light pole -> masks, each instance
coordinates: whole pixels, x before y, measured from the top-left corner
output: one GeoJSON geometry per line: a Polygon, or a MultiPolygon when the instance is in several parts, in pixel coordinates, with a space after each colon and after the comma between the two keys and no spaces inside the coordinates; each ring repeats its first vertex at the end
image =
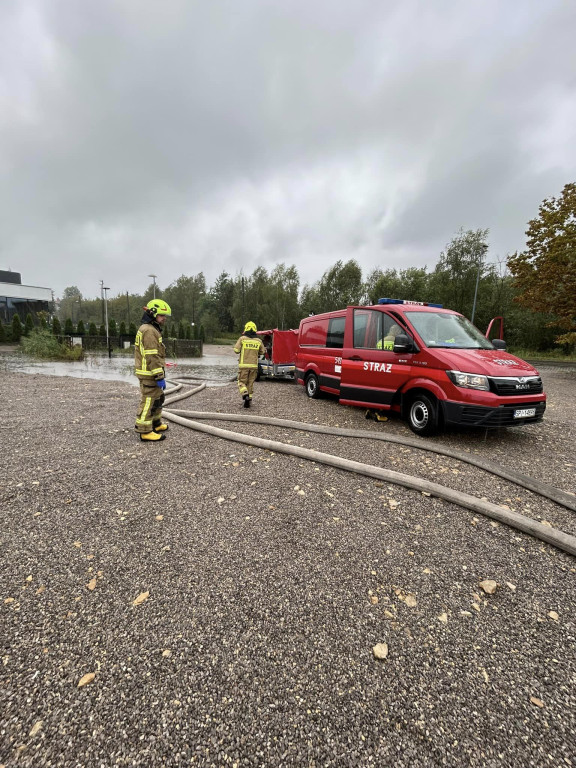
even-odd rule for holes
{"type": "Polygon", "coordinates": [[[478,289],[483,257],[488,249],[488,246],[485,244],[480,244],[480,252],[479,256],[477,276],[471,317],[471,321],[473,324],[474,320],[478,289]]]}
{"type": "Polygon", "coordinates": [[[103,324],[105,319],[104,314],[104,290],[103,285],[104,287],[104,281],[100,279],[101,293],[101,297],[102,317],[102,322],[103,324]]]}
{"type": "Polygon", "coordinates": [[[109,287],[101,286],[104,293],[105,317],[106,340],[106,344],[108,352],[109,358],[111,357],[111,352],[109,342],[108,314],[107,309],[107,291],[111,289],[109,287]]]}
{"type": "Polygon", "coordinates": [[[152,278],[153,278],[153,297],[155,300],[156,286],[156,279],[157,275],[153,274],[149,274],[148,276],[152,278]]]}

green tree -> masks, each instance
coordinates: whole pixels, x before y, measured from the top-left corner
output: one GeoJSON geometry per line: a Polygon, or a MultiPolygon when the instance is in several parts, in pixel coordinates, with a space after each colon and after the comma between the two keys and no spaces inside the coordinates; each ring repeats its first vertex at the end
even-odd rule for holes
{"type": "Polygon", "coordinates": [[[135,323],[131,322],[129,328],[129,334],[133,337],[135,337],[137,332],[137,329],[135,323]]]}
{"type": "Polygon", "coordinates": [[[98,335],[98,331],[95,323],[94,322],[90,322],[89,324],[88,333],[90,336],[94,336],[98,335]]]}
{"type": "Polygon", "coordinates": [[[124,321],[123,320],[120,324],[119,329],[119,334],[122,335],[126,335],[126,325],[124,321]]]}
{"type": "Polygon", "coordinates": [[[59,305],[59,314],[60,318],[78,318],[82,300],[82,295],[77,286],[69,286],[64,289],[59,305]]]}
{"type": "Polygon", "coordinates": [[[475,323],[479,326],[488,320],[489,309],[486,309],[486,297],[491,296],[494,277],[494,267],[483,260],[488,248],[487,239],[488,229],[466,230],[461,229],[441,254],[438,262],[430,278],[430,301],[441,303],[448,308],[470,317],[472,312],[478,279],[478,304],[475,316],[475,323]]]}
{"type": "Polygon", "coordinates": [[[186,333],[186,332],[183,321],[181,319],[178,325],[178,331],[177,331],[179,340],[180,339],[185,339],[186,333]]]}
{"type": "Polygon", "coordinates": [[[82,320],[79,320],[77,326],[77,334],[83,336],[85,333],[85,328],[84,324],[82,320]]]}
{"type": "Polygon", "coordinates": [[[105,325],[101,324],[99,328],[98,335],[102,337],[106,337],[106,329],[105,325]]]}
{"type": "Polygon", "coordinates": [[[24,336],[28,336],[34,328],[34,322],[31,314],[29,312],[26,317],[24,331],[24,336]]]}
{"type": "Polygon", "coordinates": [[[206,281],[202,272],[194,276],[189,276],[181,275],[177,280],[170,284],[164,292],[163,297],[171,307],[173,319],[176,318],[190,322],[195,322],[200,310],[202,301],[206,294],[206,281]]]}
{"type": "Polygon", "coordinates": [[[39,321],[39,325],[40,329],[44,330],[48,328],[48,324],[49,316],[47,312],[43,311],[38,311],[37,316],[39,321]]]}
{"type": "Polygon", "coordinates": [[[116,320],[113,318],[111,318],[108,325],[109,329],[109,336],[116,336],[118,333],[116,320]]]}
{"type": "Polygon", "coordinates": [[[207,307],[208,310],[216,313],[219,329],[225,332],[230,332],[234,330],[234,321],[232,313],[232,308],[234,300],[234,283],[227,272],[223,271],[219,276],[210,290],[208,297],[209,304],[207,307]]]}
{"type": "Polygon", "coordinates": [[[74,332],[74,328],[73,324],[72,319],[68,317],[65,321],[64,328],[64,333],[67,335],[72,335],[74,332]]]}
{"type": "Polygon", "coordinates": [[[52,331],[53,335],[57,336],[61,335],[62,331],[61,325],[59,320],[57,316],[55,314],[52,319],[52,331]]]}
{"type": "Polygon", "coordinates": [[[564,333],[556,338],[557,343],[576,344],[576,183],[569,183],[563,189],[560,197],[545,199],[540,206],[538,216],[529,222],[527,232],[527,247],[524,252],[515,254],[508,259],[508,267],[514,278],[518,291],[517,302],[533,311],[548,313],[553,317],[547,325],[557,325],[564,333]]]}
{"type": "Polygon", "coordinates": [[[4,325],[0,320],[0,343],[6,341],[6,334],[4,326],[4,325]]]}
{"type": "Polygon", "coordinates": [[[363,283],[361,270],[356,260],[350,260],[344,264],[340,259],[330,269],[325,272],[320,281],[310,288],[306,286],[303,291],[302,302],[302,307],[306,315],[311,312],[318,313],[340,309],[350,305],[362,304],[365,296],[365,287],[363,283]]]}
{"type": "Polygon", "coordinates": [[[23,329],[22,324],[20,318],[18,314],[14,314],[12,321],[12,341],[19,342],[23,334],[23,329]]]}

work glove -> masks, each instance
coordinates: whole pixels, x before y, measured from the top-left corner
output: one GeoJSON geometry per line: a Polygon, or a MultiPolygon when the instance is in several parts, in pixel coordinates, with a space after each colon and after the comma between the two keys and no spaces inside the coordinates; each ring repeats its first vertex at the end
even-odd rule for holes
{"type": "Polygon", "coordinates": [[[162,389],[163,390],[165,390],[166,386],[166,382],[165,379],[161,379],[156,381],[156,385],[162,389]]]}

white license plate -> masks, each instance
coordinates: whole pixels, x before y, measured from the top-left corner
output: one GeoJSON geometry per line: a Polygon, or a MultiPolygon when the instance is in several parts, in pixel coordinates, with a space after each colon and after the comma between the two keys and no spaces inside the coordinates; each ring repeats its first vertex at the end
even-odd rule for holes
{"type": "Polygon", "coordinates": [[[518,409],[514,411],[514,418],[524,418],[531,417],[536,415],[536,408],[527,408],[523,409],[518,409]]]}

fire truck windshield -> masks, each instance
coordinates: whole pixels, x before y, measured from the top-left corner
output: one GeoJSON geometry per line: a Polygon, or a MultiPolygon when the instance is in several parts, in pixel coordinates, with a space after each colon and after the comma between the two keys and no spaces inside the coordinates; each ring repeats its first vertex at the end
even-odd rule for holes
{"type": "Polygon", "coordinates": [[[428,348],[441,348],[474,349],[493,349],[492,345],[465,317],[453,314],[421,312],[405,312],[406,316],[428,348]]]}

